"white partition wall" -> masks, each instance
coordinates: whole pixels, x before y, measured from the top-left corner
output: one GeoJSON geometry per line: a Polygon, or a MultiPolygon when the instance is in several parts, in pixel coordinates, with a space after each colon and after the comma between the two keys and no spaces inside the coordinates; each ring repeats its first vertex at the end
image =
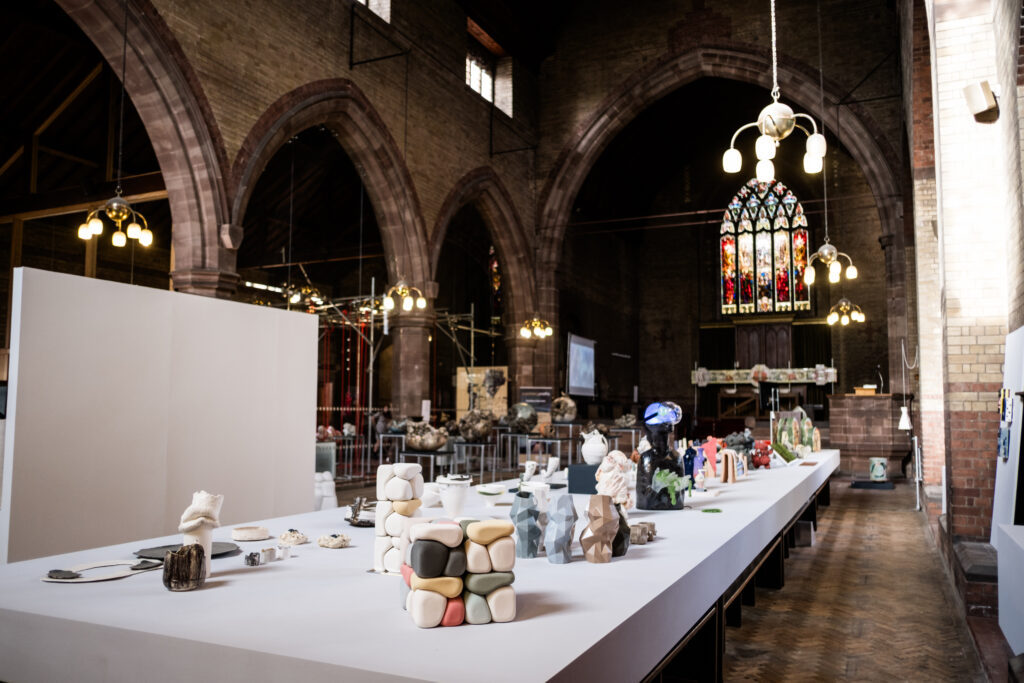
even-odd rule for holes
{"type": "Polygon", "coordinates": [[[201,489],[226,495],[221,520],[225,524],[308,511],[315,450],[317,321],[316,316],[19,267],[13,281],[11,360],[0,516],[0,562],[10,562],[175,532],[180,514],[191,501],[192,492],[201,489]]]}

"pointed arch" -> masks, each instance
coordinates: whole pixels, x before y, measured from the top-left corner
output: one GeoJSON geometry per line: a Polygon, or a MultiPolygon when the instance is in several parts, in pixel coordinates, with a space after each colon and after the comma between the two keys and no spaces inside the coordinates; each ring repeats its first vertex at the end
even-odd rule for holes
{"type": "MultiPolygon", "coordinates": [[[[173,224],[174,265],[171,274],[175,289],[224,297],[233,291],[237,282],[235,252],[228,241],[229,217],[223,176],[226,160],[223,142],[198,79],[167,26],[148,0],[133,0],[128,6],[127,49],[125,88],[140,117],[155,152],[168,195],[173,224]]],[[[120,75],[123,40],[124,5],[116,0],[56,0],[94,44],[116,73],[120,75]]]]}
{"type": "Polygon", "coordinates": [[[491,167],[480,167],[469,172],[459,180],[444,201],[432,232],[430,271],[436,281],[436,273],[445,236],[452,219],[464,205],[471,204],[479,211],[494,243],[505,279],[508,283],[508,309],[512,320],[520,323],[533,315],[536,309],[533,278],[532,255],[530,243],[507,189],[491,167]]]}
{"type": "Polygon", "coordinates": [[[325,79],[303,85],[282,96],[267,109],[248,134],[233,165],[230,180],[231,214],[235,223],[241,225],[252,192],[260,176],[275,153],[293,136],[310,127],[324,125],[333,132],[358,171],[375,210],[381,233],[388,273],[392,281],[403,279],[429,293],[434,289],[429,285],[431,272],[423,220],[415,188],[398,147],[380,116],[358,87],[346,79],[325,79]]]}

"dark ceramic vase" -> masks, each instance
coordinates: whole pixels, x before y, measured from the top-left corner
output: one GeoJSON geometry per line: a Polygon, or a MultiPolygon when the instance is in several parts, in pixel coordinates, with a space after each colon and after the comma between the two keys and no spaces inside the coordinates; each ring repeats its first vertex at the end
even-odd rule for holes
{"type": "Polygon", "coordinates": [[[178,551],[167,551],[164,558],[163,577],[163,583],[168,590],[175,592],[191,591],[200,587],[205,583],[205,564],[206,560],[203,546],[199,543],[183,545],[178,551]]]}
{"type": "Polygon", "coordinates": [[[618,557],[624,556],[627,552],[630,544],[630,530],[629,525],[622,511],[621,505],[616,504],[615,507],[619,514],[618,520],[618,529],[615,537],[612,543],[612,557],[618,557]]]}
{"type": "Polygon", "coordinates": [[[652,487],[654,476],[658,470],[668,470],[680,476],[684,476],[683,468],[677,459],[670,454],[659,455],[653,451],[647,451],[641,457],[638,469],[637,485],[636,492],[638,509],[649,510],[663,510],[682,509],[684,505],[684,491],[677,492],[674,505],[668,491],[664,489],[655,492],[652,487]]]}

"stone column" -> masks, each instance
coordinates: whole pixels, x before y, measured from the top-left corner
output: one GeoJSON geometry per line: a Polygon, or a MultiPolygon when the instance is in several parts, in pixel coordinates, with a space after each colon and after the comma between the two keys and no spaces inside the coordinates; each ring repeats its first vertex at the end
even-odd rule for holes
{"type": "Polygon", "coordinates": [[[543,343],[536,346],[533,357],[533,380],[536,386],[546,386],[554,388],[558,381],[559,353],[563,348],[562,330],[560,328],[558,299],[557,264],[550,260],[550,250],[537,250],[537,288],[536,293],[540,318],[550,321],[555,333],[543,343]]]}
{"type": "Polygon", "coordinates": [[[219,298],[231,298],[236,291],[239,280],[237,272],[224,270],[197,268],[191,268],[180,270],[172,270],[171,275],[173,289],[177,291],[219,298]]]}
{"type": "Polygon", "coordinates": [[[433,330],[435,315],[431,306],[424,311],[392,311],[389,315],[390,334],[394,344],[392,379],[392,409],[396,418],[403,417],[420,416],[422,399],[429,398],[430,356],[429,336],[433,330]]]}

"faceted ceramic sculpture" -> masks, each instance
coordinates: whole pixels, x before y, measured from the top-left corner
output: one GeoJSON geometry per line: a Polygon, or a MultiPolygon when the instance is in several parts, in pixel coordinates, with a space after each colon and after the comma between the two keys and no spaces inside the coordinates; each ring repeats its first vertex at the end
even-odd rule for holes
{"type": "Polygon", "coordinates": [[[528,492],[519,491],[513,497],[513,502],[510,517],[515,526],[516,544],[516,556],[520,558],[532,558],[538,556],[541,539],[541,528],[539,522],[540,510],[536,498],[528,492]]]}
{"type": "Polygon", "coordinates": [[[619,515],[608,496],[600,495],[592,495],[589,500],[588,509],[589,522],[581,535],[580,540],[585,559],[589,562],[596,563],[609,563],[612,557],[613,543],[619,528],[619,515]]]}
{"type": "Polygon", "coordinates": [[[553,400],[551,406],[551,418],[553,422],[560,423],[572,422],[576,418],[577,412],[577,406],[574,400],[564,393],[559,397],[553,400]]]}
{"type": "Polygon", "coordinates": [[[163,582],[166,588],[173,592],[181,592],[194,590],[202,586],[208,574],[206,556],[203,545],[199,543],[184,544],[178,551],[169,551],[165,554],[163,572],[163,582]]]}
{"type": "Polygon", "coordinates": [[[203,546],[204,556],[208,560],[204,563],[205,579],[210,573],[210,564],[209,560],[212,556],[212,529],[219,526],[219,516],[224,499],[223,495],[214,495],[204,491],[194,492],[192,503],[183,513],[180,520],[179,531],[183,532],[183,545],[197,543],[203,546]]]}
{"type": "Polygon", "coordinates": [[[553,499],[549,506],[548,517],[548,524],[545,530],[544,543],[549,562],[559,564],[571,562],[575,526],[578,518],[571,495],[560,495],[553,499]]]}

